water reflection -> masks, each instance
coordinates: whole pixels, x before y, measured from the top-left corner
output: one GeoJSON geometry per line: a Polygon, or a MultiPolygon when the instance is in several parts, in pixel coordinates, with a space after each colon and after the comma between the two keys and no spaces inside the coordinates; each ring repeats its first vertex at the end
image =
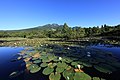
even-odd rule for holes
{"type": "MultiPolygon", "coordinates": [[[[25,62],[21,59],[19,58],[19,61],[18,58],[18,57],[20,57],[20,56],[18,53],[25,48],[20,47],[18,48],[8,47],[0,47],[0,80],[18,80],[16,79],[17,77],[15,79],[11,77],[13,76],[10,77],[10,74],[14,72],[15,73],[17,71],[22,73],[21,70],[22,72],[25,68],[25,62]]],[[[23,80],[21,78],[24,78],[22,77],[20,78],[19,79],[23,80]]],[[[18,75],[20,74],[15,74],[18,75]]]]}

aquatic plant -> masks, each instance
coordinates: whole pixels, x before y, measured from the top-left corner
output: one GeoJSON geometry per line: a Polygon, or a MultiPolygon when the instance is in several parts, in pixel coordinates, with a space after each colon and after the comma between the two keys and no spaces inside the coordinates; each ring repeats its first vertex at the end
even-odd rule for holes
{"type": "Polygon", "coordinates": [[[49,80],[60,80],[61,76],[61,74],[56,72],[55,73],[51,73],[49,76],[49,80]]]}
{"type": "Polygon", "coordinates": [[[31,64],[29,68],[31,73],[35,73],[39,71],[41,68],[41,67],[35,64],[32,64],[32,66],[31,64]]]}
{"type": "Polygon", "coordinates": [[[83,72],[76,72],[73,78],[75,79],[73,80],[91,80],[91,77],[85,73],[83,72]]]}
{"type": "Polygon", "coordinates": [[[93,77],[93,80],[102,80],[98,77],[93,77]]]}
{"type": "MultiPolygon", "coordinates": [[[[83,51],[81,48],[77,48],[81,50],[76,52],[69,46],[69,49],[65,48],[61,48],[61,46],[47,45],[43,45],[37,49],[40,52],[33,52],[29,55],[32,57],[31,61],[29,61],[33,63],[27,63],[29,64],[28,71],[29,69],[31,73],[34,73],[39,71],[39,67],[40,69],[42,66],[43,70],[42,73],[45,75],[49,75],[49,79],[52,80],[60,80],[61,76],[62,76],[67,80],[90,80],[92,79],[88,74],[84,72],[83,68],[86,67],[93,67],[100,72],[107,73],[113,73],[111,72],[118,70],[115,68],[120,68],[120,64],[116,58],[109,53],[105,52],[100,52],[100,50],[92,49],[92,52],[88,47],[87,51],[83,49],[83,51]],[[33,65],[35,64],[37,65],[36,68],[31,67],[31,65],[33,65]],[[89,58],[87,55],[87,54],[91,55],[89,58]],[[35,57],[36,54],[40,56],[39,57],[37,56],[35,57]],[[58,78],[54,77],[57,76],[58,76],[58,78]],[[110,63],[113,62],[115,63],[110,63]],[[73,54],[75,53],[75,55],[73,54]],[[78,52],[80,53],[77,53],[78,52]],[[39,65],[41,66],[38,66],[39,65]]],[[[96,79],[98,78],[93,78],[96,79]]],[[[29,59],[30,57],[27,59],[29,59]]]]}
{"type": "Polygon", "coordinates": [[[49,67],[46,67],[43,71],[42,73],[45,75],[48,75],[54,71],[54,69],[49,67]]]}

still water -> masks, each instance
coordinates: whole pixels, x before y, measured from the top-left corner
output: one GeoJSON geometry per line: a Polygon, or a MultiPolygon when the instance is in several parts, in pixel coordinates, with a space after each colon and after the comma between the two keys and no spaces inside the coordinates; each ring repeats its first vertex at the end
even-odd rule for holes
{"type": "Polygon", "coordinates": [[[21,47],[16,47],[18,48],[12,47],[0,47],[0,80],[15,80],[10,78],[9,77],[9,76],[12,72],[19,71],[23,70],[25,67],[20,65],[22,64],[23,62],[24,64],[23,60],[17,60],[17,59],[19,56],[19,52],[25,48],[21,47]]]}
{"type": "MultiPolygon", "coordinates": [[[[24,70],[25,69],[25,65],[22,65],[26,63],[21,59],[22,60],[17,60],[17,58],[21,55],[19,54],[20,52],[21,51],[25,49],[22,47],[0,47],[0,80],[28,80],[24,78],[24,72],[23,74],[22,72],[23,75],[19,75],[19,77],[13,78],[8,76],[13,72],[18,71],[19,71],[19,72],[24,70]]],[[[108,51],[112,53],[114,54],[112,55],[114,55],[118,58],[120,59],[120,47],[118,46],[111,45],[105,44],[95,44],[97,45],[93,44],[88,45],[86,46],[90,48],[99,49],[104,51],[108,51]]],[[[40,80],[40,78],[38,77],[39,79],[33,79],[36,80],[40,80]]]]}

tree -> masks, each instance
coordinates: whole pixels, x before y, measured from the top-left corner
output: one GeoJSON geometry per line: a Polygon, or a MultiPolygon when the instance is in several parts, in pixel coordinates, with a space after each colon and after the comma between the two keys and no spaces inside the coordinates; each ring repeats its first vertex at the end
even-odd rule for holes
{"type": "Polygon", "coordinates": [[[69,28],[67,24],[68,23],[64,23],[63,28],[63,32],[66,33],[68,32],[69,28]]]}

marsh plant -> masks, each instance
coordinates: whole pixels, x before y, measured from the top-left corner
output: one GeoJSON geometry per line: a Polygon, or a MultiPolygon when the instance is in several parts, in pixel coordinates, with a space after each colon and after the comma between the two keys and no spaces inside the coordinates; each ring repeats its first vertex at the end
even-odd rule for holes
{"type": "Polygon", "coordinates": [[[111,74],[111,73],[120,69],[120,64],[118,59],[109,52],[105,52],[98,49],[90,48],[85,48],[77,46],[68,46],[54,45],[50,45],[47,44],[43,45],[39,46],[41,47],[36,47],[34,51],[29,51],[29,49],[25,51],[22,51],[22,54],[24,54],[23,58],[26,63],[26,67],[28,71],[29,70],[30,73],[34,74],[38,72],[42,71],[42,74],[47,75],[49,76],[49,80],[61,80],[59,79],[63,78],[67,80],[99,80],[102,78],[100,77],[95,77],[91,76],[85,72],[83,68],[86,67],[91,67],[102,73],[111,74]]]}

